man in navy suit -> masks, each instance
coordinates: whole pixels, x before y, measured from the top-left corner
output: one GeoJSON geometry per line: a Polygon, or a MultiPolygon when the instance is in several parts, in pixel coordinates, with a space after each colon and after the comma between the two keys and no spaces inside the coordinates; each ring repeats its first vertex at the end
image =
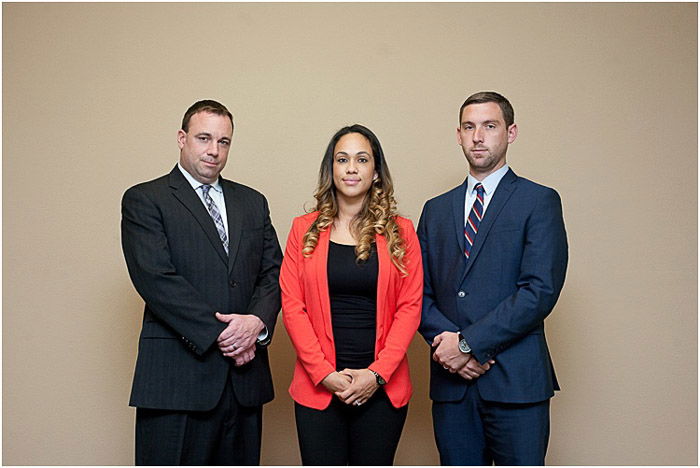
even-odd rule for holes
{"type": "Polygon", "coordinates": [[[568,258],[568,248],[560,198],[556,191],[518,176],[506,164],[507,146],[514,142],[518,133],[512,106],[506,98],[495,92],[479,92],[469,97],[461,107],[457,139],[469,164],[469,173],[463,184],[425,203],[418,228],[425,271],[424,298],[420,331],[432,349],[430,397],[433,401],[434,431],[442,465],[544,465],[549,436],[549,400],[559,388],[544,334],[544,321],[555,305],[564,282],[568,258]]]}
{"type": "Polygon", "coordinates": [[[226,163],[233,135],[233,116],[220,102],[204,100],[195,103],[185,113],[177,138],[180,154],[179,162],[169,173],[157,179],[136,185],[125,192],[122,202],[122,241],[124,255],[133,284],[146,303],[130,403],[136,407],[136,465],[259,465],[261,443],[262,405],[272,400],[274,394],[267,349],[273,333],[281,302],[278,279],[282,256],[265,197],[257,191],[219,176],[226,163]]]}

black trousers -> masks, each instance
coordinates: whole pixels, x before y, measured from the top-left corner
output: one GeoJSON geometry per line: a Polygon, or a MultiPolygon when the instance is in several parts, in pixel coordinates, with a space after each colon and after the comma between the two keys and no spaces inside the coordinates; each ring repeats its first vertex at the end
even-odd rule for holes
{"type": "Polygon", "coordinates": [[[136,419],[136,465],[259,465],[262,427],[262,407],[244,408],[237,402],[229,379],[219,402],[215,408],[206,412],[162,410],[156,409],[137,408],[136,419]]]}
{"type": "Polygon", "coordinates": [[[346,405],[334,397],[329,407],[324,410],[316,410],[295,403],[296,422],[302,461],[302,465],[392,465],[399,440],[407,414],[408,406],[395,409],[382,389],[360,407],[346,405]]]}

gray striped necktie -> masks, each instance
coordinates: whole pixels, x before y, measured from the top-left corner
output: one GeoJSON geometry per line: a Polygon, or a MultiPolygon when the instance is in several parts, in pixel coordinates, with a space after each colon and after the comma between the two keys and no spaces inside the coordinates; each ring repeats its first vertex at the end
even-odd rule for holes
{"type": "Polygon", "coordinates": [[[202,185],[202,191],[204,200],[209,213],[212,218],[213,219],[225,251],[228,255],[229,242],[221,215],[217,206],[209,194],[209,190],[212,188],[211,185],[202,185]]]}

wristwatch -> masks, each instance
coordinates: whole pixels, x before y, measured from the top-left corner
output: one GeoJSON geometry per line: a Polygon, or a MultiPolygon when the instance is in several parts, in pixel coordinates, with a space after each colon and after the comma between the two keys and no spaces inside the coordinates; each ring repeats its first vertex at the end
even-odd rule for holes
{"type": "Polygon", "coordinates": [[[374,375],[376,379],[377,384],[381,386],[386,384],[386,381],[376,372],[370,369],[369,369],[374,375]]]}
{"type": "Polygon", "coordinates": [[[461,333],[458,334],[459,340],[458,346],[460,351],[465,354],[470,354],[472,351],[471,347],[468,344],[466,340],[461,333]]]}

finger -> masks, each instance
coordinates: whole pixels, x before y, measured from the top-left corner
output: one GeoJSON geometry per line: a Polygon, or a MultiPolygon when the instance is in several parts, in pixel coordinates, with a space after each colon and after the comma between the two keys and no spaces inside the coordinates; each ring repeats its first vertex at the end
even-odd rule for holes
{"type": "Polygon", "coordinates": [[[232,319],[232,317],[227,315],[224,315],[216,311],[215,316],[217,319],[218,320],[224,322],[230,322],[232,319]]]}

